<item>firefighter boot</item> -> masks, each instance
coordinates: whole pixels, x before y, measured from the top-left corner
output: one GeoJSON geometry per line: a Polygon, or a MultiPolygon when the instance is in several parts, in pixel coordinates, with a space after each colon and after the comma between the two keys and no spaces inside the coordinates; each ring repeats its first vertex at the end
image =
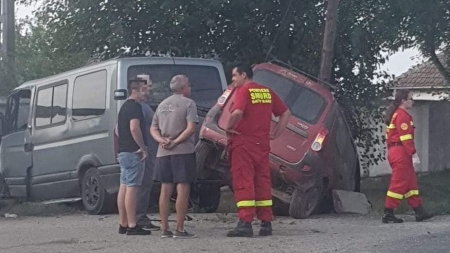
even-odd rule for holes
{"type": "Polygon", "coordinates": [[[426,212],[424,208],[422,206],[418,206],[420,207],[414,208],[415,213],[415,217],[416,221],[420,222],[423,221],[430,219],[434,217],[434,214],[430,214],[426,212]]]}
{"type": "Polygon", "coordinates": [[[268,236],[272,235],[272,226],[271,222],[263,222],[262,221],[261,226],[259,233],[259,236],[268,236]]]}
{"type": "Polygon", "coordinates": [[[382,219],[382,223],[391,223],[389,222],[396,223],[403,223],[403,220],[398,218],[394,215],[394,210],[392,209],[385,208],[385,210],[382,219]]]}
{"type": "Polygon", "coordinates": [[[240,220],[235,228],[227,233],[227,237],[252,237],[253,235],[253,229],[251,223],[242,221],[240,220]]]}

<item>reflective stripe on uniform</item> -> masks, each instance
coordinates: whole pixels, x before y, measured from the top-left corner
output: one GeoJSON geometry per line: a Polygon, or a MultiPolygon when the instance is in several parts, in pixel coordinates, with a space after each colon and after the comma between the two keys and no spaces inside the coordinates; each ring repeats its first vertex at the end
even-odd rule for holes
{"type": "Polygon", "coordinates": [[[241,201],[237,202],[237,207],[255,207],[255,200],[243,200],[245,201],[241,201]]]}
{"type": "Polygon", "coordinates": [[[406,197],[404,198],[408,198],[416,195],[419,195],[419,191],[417,190],[412,190],[408,192],[404,195],[406,197]]]}
{"type": "Polygon", "coordinates": [[[263,200],[259,201],[256,201],[256,207],[268,207],[272,206],[272,200],[263,200]]]}
{"type": "Polygon", "coordinates": [[[412,139],[412,135],[411,134],[408,134],[400,136],[400,140],[402,141],[411,140],[412,139]]]}
{"type": "Polygon", "coordinates": [[[395,124],[391,124],[393,123],[390,124],[386,127],[389,129],[395,129],[395,127],[396,129],[395,124]]]}
{"type": "Polygon", "coordinates": [[[399,200],[403,199],[403,195],[401,194],[396,193],[389,191],[387,192],[387,196],[388,196],[392,198],[399,199],[399,200]]]}

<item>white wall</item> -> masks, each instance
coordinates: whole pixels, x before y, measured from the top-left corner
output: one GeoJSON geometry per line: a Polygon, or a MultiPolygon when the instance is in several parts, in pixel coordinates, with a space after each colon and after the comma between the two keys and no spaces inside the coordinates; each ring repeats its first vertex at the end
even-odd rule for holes
{"type": "Polygon", "coordinates": [[[414,107],[410,110],[410,114],[412,115],[415,126],[415,144],[418,155],[422,163],[416,167],[416,172],[427,172],[429,167],[429,158],[428,154],[429,144],[429,107],[431,102],[425,101],[415,101],[414,107]]]}

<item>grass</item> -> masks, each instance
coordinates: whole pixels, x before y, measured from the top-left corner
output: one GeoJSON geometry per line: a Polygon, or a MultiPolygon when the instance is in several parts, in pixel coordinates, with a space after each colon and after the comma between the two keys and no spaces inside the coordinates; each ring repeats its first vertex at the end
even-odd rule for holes
{"type": "MultiPolygon", "coordinates": [[[[450,170],[440,172],[432,172],[418,175],[419,191],[423,201],[423,206],[428,211],[437,214],[450,214],[450,170]]],[[[372,203],[373,213],[379,215],[383,212],[386,193],[388,189],[390,180],[390,176],[384,176],[386,177],[370,178],[363,179],[361,183],[361,192],[366,194],[367,199],[372,203]]],[[[403,200],[400,206],[396,211],[396,213],[411,213],[412,209],[407,205],[406,200],[403,200]]]]}

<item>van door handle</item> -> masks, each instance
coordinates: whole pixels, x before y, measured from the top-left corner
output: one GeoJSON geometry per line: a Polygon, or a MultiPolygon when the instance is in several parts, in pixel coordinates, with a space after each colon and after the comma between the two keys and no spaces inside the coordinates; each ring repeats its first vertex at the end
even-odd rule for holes
{"type": "Polygon", "coordinates": [[[33,151],[34,145],[31,143],[25,143],[24,146],[24,150],[25,152],[29,152],[33,151]]]}

